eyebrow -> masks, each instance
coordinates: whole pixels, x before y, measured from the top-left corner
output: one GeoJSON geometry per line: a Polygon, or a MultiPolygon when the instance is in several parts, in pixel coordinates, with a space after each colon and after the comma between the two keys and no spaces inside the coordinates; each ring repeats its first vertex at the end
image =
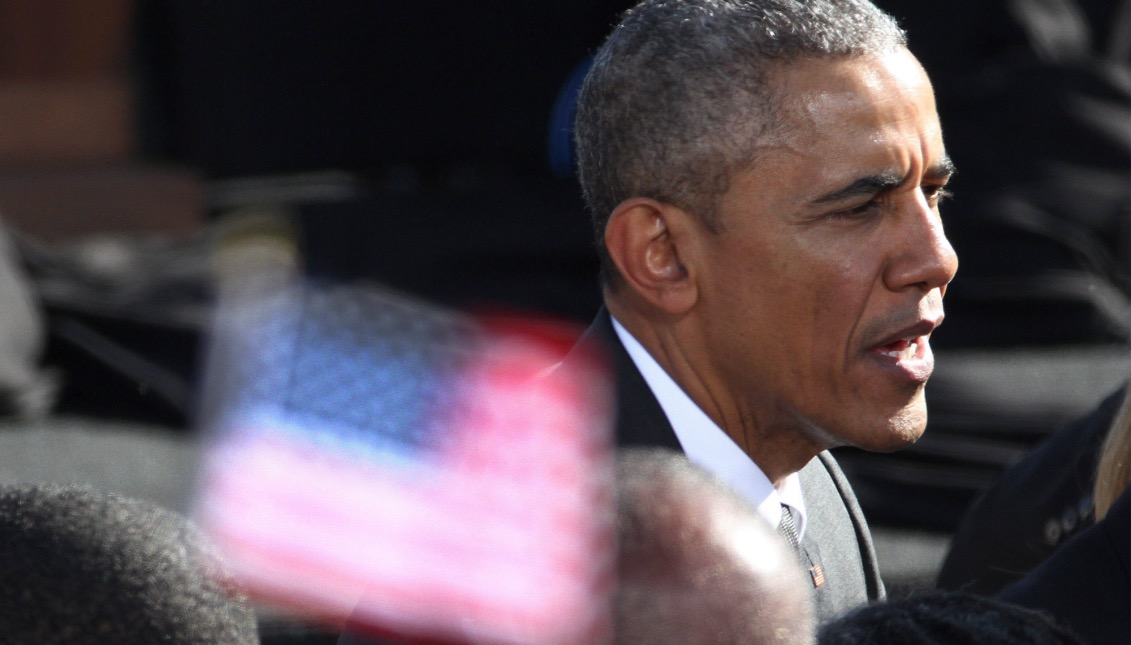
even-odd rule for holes
{"type": "MultiPolygon", "coordinates": [[[[818,197],[811,201],[815,204],[824,204],[838,202],[860,197],[874,195],[897,188],[906,178],[895,173],[879,173],[859,178],[843,187],[818,197]]],[[[948,157],[944,157],[940,162],[926,169],[924,173],[924,178],[936,181],[946,181],[956,172],[956,168],[952,160],[948,157]]]]}
{"type": "Polygon", "coordinates": [[[821,196],[813,200],[813,204],[823,204],[844,201],[852,198],[873,195],[898,187],[903,181],[902,177],[893,173],[882,173],[859,178],[848,185],[821,196]]]}
{"type": "Polygon", "coordinates": [[[924,174],[925,177],[934,180],[947,180],[958,171],[954,163],[948,156],[944,156],[939,162],[926,170],[924,174]]]}

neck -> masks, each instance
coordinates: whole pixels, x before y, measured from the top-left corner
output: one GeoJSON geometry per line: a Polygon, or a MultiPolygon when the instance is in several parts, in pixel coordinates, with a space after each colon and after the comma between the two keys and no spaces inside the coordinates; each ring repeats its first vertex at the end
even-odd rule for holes
{"type": "Polygon", "coordinates": [[[647,315],[611,300],[607,305],[610,312],[700,409],[744,451],[779,490],[786,477],[804,467],[815,455],[826,447],[813,441],[804,421],[795,415],[783,414],[776,401],[759,397],[759,393],[735,392],[713,369],[701,343],[692,340],[700,337],[691,319],[647,315]]]}

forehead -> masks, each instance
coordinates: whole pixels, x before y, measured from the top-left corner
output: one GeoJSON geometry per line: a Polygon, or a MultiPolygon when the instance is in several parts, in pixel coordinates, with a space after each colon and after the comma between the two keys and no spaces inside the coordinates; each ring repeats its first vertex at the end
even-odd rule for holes
{"type": "Polygon", "coordinates": [[[753,169],[769,169],[781,180],[791,180],[814,188],[857,178],[861,173],[894,172],[904,177],[942,160],[945,155],[931,84],[917,60],[905,48],[878,55],[835,59],[805,59],[781,65],[772,78],[775,89],[775,128],[760,143],[753,169]]]}
{"type": "Polygon", "coordinates": [[[786,130],[802,131],[839,125],[829,119],[842,119],[850,112],[881,112],[894,110],[904,117],[936,117],[933,93],[929,80],[917,59],[906,49],[900,48],[883,54],[838,58],[813,58],[797,60],[778,66],[771,80],[775,88],[779,112],[786,130]]]}

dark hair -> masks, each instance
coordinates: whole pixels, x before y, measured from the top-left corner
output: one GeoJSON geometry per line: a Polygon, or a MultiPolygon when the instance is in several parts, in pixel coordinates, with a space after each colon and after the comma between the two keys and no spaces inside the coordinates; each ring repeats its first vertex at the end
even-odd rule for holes
{"type": "Polygon", "coordinates": [[[1083,645],[1081,638],[1043,613],[982,596],[963,592],[928,592],[893,601],[874,604],[857,610],[823,627],[819,634],[817,645],[1083,645]]]}
{"type": "Polygon", "coordinates": [[[20,645],[150,644],[199,645],[220,643],[237,645],[258,643],[255,615],[246,602],[228,589],[220,559],[200,532],[182,516],[152,504],[72,486],[0,487],[0,633],[5,643],[20,645]]]}
{"type": "Polygon", "coordinates": [[[579,94],[575,130],[580,183],[592,218],[605,277],[616,275],[603,243],[604,229],[611,211],[627,197],[648,197],[679,206],[697,215],[709,229],[715,230],[714,207],[717,196],[725,192],[730,174],[753,163],[757,143],[773,127],[775,98],[767,78],[774,65],[802,58],[855,56],[887,51],[906,44],[905,35],[892,18],[866,0],[646,0],[628,12],[597,53],[579,94]]]}

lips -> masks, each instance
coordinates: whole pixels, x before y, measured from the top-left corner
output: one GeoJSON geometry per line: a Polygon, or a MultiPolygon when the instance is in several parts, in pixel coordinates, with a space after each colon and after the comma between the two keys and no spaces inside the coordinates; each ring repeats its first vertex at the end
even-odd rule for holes
{"type": "Polygon", "coordinates": [[[869,353],[890,373],[900,379],[916,383],[925,383],[933,371],[934,361],[929,342],[930,333],[941,323],[941,315],[936,319],[923,319],[889,335],[871,347],[869,353]]]}

